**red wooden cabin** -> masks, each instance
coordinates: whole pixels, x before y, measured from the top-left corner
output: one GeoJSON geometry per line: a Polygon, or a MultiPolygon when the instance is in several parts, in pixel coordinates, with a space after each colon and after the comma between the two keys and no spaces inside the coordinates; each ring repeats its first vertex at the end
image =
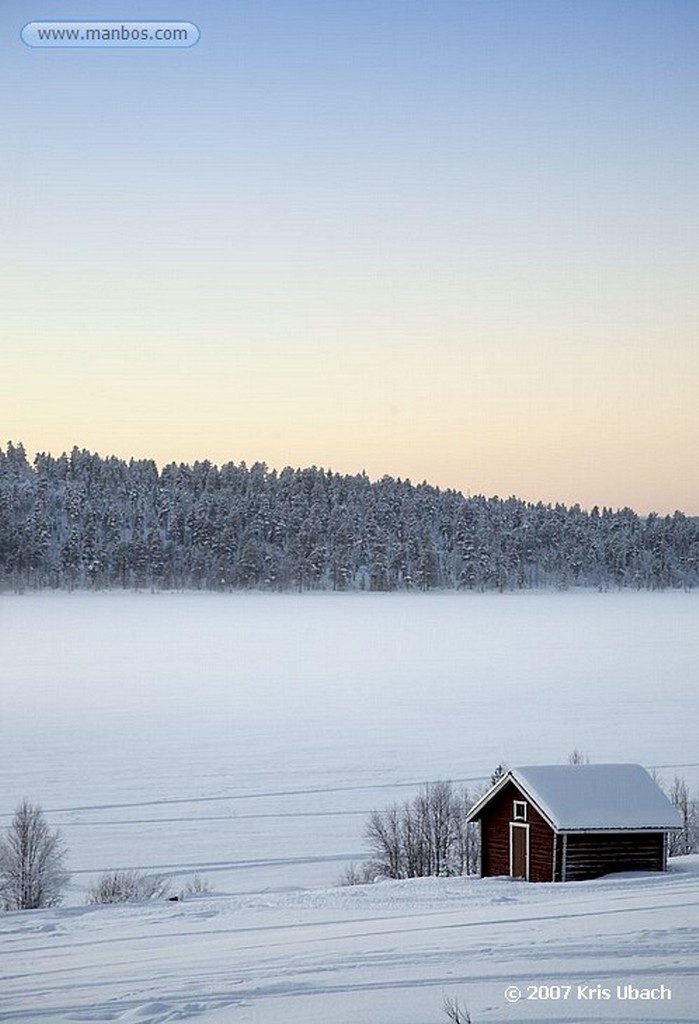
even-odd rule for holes
{"type": "Polygon", "coordinates": [[[667,832],[681,830],[680,816],[660,788],[639,764],[577,764],[515,768],[507,772],[471,809],[468,820],[481,822],[482,855],[481,876],[508,876],[539,882],[580,880],[620,871],[666,870],[667,864],[667,832]]]}

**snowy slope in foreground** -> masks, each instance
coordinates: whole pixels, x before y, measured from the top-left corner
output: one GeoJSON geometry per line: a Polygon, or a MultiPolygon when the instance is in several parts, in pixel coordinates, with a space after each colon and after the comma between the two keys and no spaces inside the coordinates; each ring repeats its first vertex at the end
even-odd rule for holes
{"type": "Polygon", "coordinates": [[[2,915],[1,1021],[40,1023],[117,1021],[126,1024],[150,1024],[194,1020],[207,1024],[250,1022],[257,1024],[438,1024],[447,1020],[441,1009],[443,994],[455,996],[470,1009],[474,1024],[485,1022],[651,1022],[694,1024],[699,1018],[699,856],[677,860],[666,875],[635,874],[562,885],[532,885],[504,879],[427,879],[352,888],[199,898],[182,903],[55,910],[2,915]],[[514,984],[526,995],[534,985],[571,986],[568,999],[505,1001],[505,988],[514,984]],[[617,986],[665,986],[672,996],[658,1001],[618,1000],[617,986]],[[609,990],[609,1000],[584,998],[592,989],[609,990]]]}

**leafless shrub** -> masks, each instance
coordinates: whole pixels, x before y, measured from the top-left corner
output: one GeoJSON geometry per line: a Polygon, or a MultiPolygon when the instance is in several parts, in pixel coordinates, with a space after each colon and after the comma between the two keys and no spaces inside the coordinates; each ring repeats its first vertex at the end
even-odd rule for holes
{"type": "Polygon", "coordinates": [[[159,875],[150,875],[134,870],[123,870],[105,872],[88,893],[87,904],[109,904],[146,901],[152,899],[168,897],[170,890],[170,882],[159,875]]]}
{"type": "Polygon", "coordinates": [[[443,997],[443,1011],[450,1020],[455,1024],[472,1024],[472,1020],[468,1008],[460,1006],[458,998],[445,995],[443,997]]]}
{"type": "Polygon", "coordinates": [[[337,883],[342,886],[350,886],[370,884],[374,881],[377,875],[381,874],[381,870],[379,866],[370,860],[357,865],[352,862],[342,873],[337,883]]]}
{"type": "Polygon", "coordinates": [[[195,873],[186,883],[183,890],[183,895],[188,896],[206,895],[210,893],[211,889],[209,880],[195,873]]]}

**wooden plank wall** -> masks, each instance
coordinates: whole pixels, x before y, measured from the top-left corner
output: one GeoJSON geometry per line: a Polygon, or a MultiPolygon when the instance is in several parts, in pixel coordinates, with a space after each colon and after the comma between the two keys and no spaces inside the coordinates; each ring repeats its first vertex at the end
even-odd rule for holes
{"type": "Polygon", "coordinates": [[[566,860],[564,877],[566,881],[598,877],[605,874],[621,871],[650,870],[663,870],[663,832],[619,832],[609,833],[568,834],[566,846],[566,860]]]}

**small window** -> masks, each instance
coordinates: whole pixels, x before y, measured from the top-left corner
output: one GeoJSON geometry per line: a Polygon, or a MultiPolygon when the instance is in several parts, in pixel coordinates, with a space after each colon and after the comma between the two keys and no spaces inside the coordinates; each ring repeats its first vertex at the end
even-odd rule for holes
{"type": "Polygon", "coordinates": [[[527,804],[523,801],[513,801],[513,821],[527,821],[527,804]]]}

